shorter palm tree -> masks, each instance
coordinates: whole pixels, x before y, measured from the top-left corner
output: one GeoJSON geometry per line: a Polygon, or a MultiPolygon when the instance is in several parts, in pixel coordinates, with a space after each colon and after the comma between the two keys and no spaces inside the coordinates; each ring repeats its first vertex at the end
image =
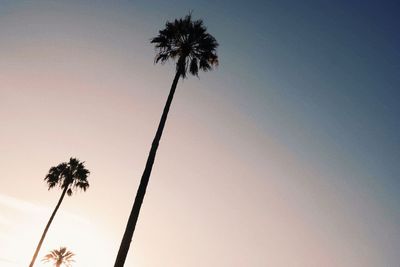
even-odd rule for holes
{"type": "Polygon", "coordinates": [[[58,202],[43,232],[39,242],[37,246],[29,267],[33,267],[43,242],[45,237],[54,218],[66,194],[70,197],[76,189],[81,189],[85,192],[89,186],[88,180],[87,179],[90,173],[85,167],[84,163],[75,158],[70,158],[69,162],[64,162],[54,167],[50,168],[49,172],[44,179],[47,183],[49,190],[55,187],[62,189],[62,193],[58,202]]]}
{"type": "Polygon", "coordinates": [[[45,256],[42,261],[45,262],[53,262],[53,265],[57,267],[61,267],[63,265],[67,267],[70,267],[72,262],[74,262],[75,261],[71,258],[76,255],[70,251],[68,251],[66,247],[59,247],[61,248],[57,250],[57,249],[50,251],[50,253],[46,255],[45,256]]]}

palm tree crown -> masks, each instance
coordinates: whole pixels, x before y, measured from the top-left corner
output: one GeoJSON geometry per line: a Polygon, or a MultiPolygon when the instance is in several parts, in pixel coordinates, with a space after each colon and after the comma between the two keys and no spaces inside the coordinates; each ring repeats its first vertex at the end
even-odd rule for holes
{"type": "Polygon", "coordinates": [[[76,255],[70,251],[68,251],[66,247],[61,247],[61,248],[57,250],[57,249],[50,251],[50,253],[46,255],[45,256],[42,261],[47,262],[48,262],[52,261],[54,264],[54,266],[58,267],[62,265],[69,267],[74,260],[71,258],[76,255]]]}
{"type": "Polygon", "coordinates": [[[154,43],[157,51],[155,62],[165,63],[169,58],[177,60],[177,72],[179,72],[181,77],[185,78],[188,70],[193,75],[198,76],[199,69],[206,71],[211,70],[214,66],[218,65],[218,58],[216,51],[218,44],[215,38],[207,32],[202,20],[192,21],[191,13],[183,18],[176,19],[172,22],[167,22],[164,29],[159,31],[159,35],[151,39],[151,43],[154,43]]]}
{"type": "Polygon", "coordinates": [[[54,167],[50,168],[49,172],[44,179],[47,182],[49,190],[57,186],[58,186],[62,189],[68,188],[67,193],[70,197],[72,194],[72,189],[81,189],[85,191],[89,186],[87,179],[90,172],[85,168],[84,163],[75,158],[70,158],[69,162],[64,162],[54,167]]]}

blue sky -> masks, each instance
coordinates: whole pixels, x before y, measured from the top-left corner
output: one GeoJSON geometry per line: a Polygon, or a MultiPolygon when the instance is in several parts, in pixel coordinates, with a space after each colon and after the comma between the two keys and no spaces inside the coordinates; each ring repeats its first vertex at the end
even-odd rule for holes
{"type": "MultiPolygon", "coordinates": [[[[346,177],[349,183],[370,183],[376,186],[374,193],[379,200],[395,209],[399,202],[400,188],[400,140],[399,107],[400,67],[399,3],[394,1],[246,1],[246,5],[242,1],[177,1],[158,5],[139,3],[133,5],[157,16],[172,16],[193,9],[195,14],[204,17],[212,31],[217,33],[220,43],[221,71],[232,79],[223,81],[230,86],[225,88],[227,97],[231,98],[240,109],[263,130],[271,132],[290,146],[302,157],[311,162],[316,161],[325,166],[327,172],[347,171],[360,173],[363,177],[346,177]]],[[[395,212],[396,221],[400,214],[395,212]]]]}

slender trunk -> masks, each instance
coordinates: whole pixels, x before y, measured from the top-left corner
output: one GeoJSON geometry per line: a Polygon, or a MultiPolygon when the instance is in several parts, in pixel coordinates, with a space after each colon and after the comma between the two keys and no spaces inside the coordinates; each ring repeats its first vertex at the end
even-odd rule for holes
{"type": "Polygon", "coordinates": [[[123,267],[128,253],[131,242],[138,218],[140,210],[146,191],[147,186],[150,176],[152,168],[155,158],[157,150],[167,118],[168,113],[176,88],[178,81],[180,77],[180,73],[181,72],[177,71],[171,87],[169,95],[163,111],[161,119],[155,136],[152,143],[151,149],[149,153],[145,168],[141,178],[140,184],[138,188],[134,203],[129,217],[125,231],[118,253],[115,263],[114,267],[123,267]]]}
{"type": "Polygon", "coordinates": [[[48,222],[45,228],[37,247],[30,264],[29,267],[33,267],[43,242],[49,228],[60,206],[67,191],[68,187],[69,186],[66,186],[63,191],[59,200],[48,222]]]}

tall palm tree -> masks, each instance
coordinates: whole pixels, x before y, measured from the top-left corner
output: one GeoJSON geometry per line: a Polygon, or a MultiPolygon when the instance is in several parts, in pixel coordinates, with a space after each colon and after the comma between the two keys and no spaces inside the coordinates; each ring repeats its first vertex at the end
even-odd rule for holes
{"type": "Polygon", "coordinates": [[[155,59],[155,63],[159,62],[164,63],[171,59],[176,61],[176,72],[172,84],[169,95],[166,102],[157,131],[153,140],[145,167],[135,199],[120,246],[114,267],[123,267],[125,262],[138,218],[141,206],[145,195],[156,153],[167,118],[168,113],[178,82],[180,78],[186,78],[188,72],[193,75],[198,76],[199,70],[208,71],[218,64],[218,58],[216,51],[218,44],[215,38],[207,32],[202,20],[192,20],[191,13],[183,18],[174,20],[173,22],[167,22],[164,29],[159,31],[159,35],[150,40],[155,46],[157,53],[155,59]]]}
{"type": "Polygon", "coordinates": [[[52,261],[54,266],[59,267],[62,265],[67,266],[65,267],[70,267],[72,262],[74,262],[73,257],[75,254],[70,251],[68,251],[66,247],[61,247],[61,248],[57,250],[57,249],[50,251],[50,253],[44,256],[45,257],[41,260],[44,262],[48,262],[52,261]]]}
{"type": "Polygon", "coordinates": [[[60,198],[43,232],[34,254],[29,267],[33,267],[38,254],[48,230],[66,194],[70,197],[76,189],[81,189],[85,192],[89,186],[88,180],[87,179],[90,173],[85,167],[84,163],[75,158],[70,158],[69,163],[65,162],[61,163],[55,167],[51,167],[48,173],[44,179],[47,183],[49,190],[55,187],[58,187],[62,189],[62,193],[60,198]]]}

